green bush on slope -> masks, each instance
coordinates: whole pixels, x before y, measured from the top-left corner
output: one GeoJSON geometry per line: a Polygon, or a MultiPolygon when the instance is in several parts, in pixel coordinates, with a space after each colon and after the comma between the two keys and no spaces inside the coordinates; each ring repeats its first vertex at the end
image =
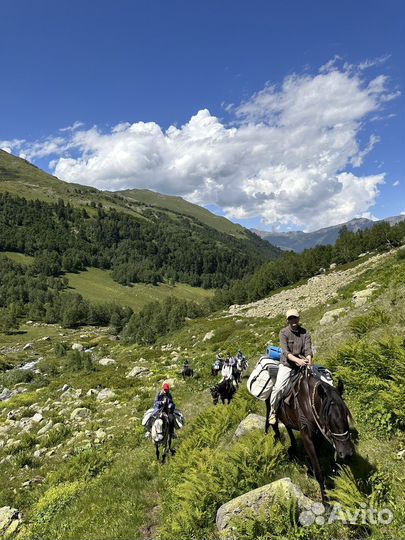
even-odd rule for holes
{"type": "Polygon", "coordinates": [[[403,405],[403,397],[405,393],[405,351],[399,339],[386,338],[388,339],[372,343],[361,341],[350,343],[340,348],[335,355],[330,358],[329,363],[336,376],[344,379],[350,399],[354,402],[362,416],[366,418],[369,423],[382,434],[392,434],[398,430],[405,431],[405,411],[403,405]]]}

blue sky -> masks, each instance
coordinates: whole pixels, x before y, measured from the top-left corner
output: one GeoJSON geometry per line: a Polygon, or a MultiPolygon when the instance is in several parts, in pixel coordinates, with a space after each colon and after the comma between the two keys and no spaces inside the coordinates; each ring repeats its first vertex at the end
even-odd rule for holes
{"type": "Polygon", "coordinates": [[[3,0],[0,45],[2,76],[0,88],[0,146],[25,157],[64,180],[89,184],[103,189],[146,188],[182,196],[250,227],[312,230],[363,215],[380,218],[401,213],[405,210],[404,183],[404,33],[405,7],[402,0],[312,1],[151,1],[40,1],[3,0]]]}

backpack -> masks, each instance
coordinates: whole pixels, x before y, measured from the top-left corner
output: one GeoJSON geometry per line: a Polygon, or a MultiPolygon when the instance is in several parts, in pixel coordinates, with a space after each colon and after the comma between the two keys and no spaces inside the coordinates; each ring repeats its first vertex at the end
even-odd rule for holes
{"type": "Polygon", "coordinates": [[[174,422],[176,429],[181,429],[183,426],[185,422],[184,416],[183,415],[180,411],[176,410],[174,413],[174,422]]]}
{"type": "Polygon", "coordinates": [[[259,361],[256,365],[248,379],[247,384],[248,391],[255,397],[261,400],[266,400],[270,395],[277,376],[279,361],[266,357],[261,357],[259,361]]]}

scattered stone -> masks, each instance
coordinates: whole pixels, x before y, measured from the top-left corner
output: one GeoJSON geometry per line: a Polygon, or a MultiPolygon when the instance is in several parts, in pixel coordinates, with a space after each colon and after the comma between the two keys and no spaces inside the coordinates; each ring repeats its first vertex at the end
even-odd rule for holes
{"type": "Polygon", "coordinates": [[[45,434],[51,429],[53,425],[53,421],[51,420],[49,420],[45,426],[43,426],[39,431],[38,429],[37,435],[41,436],[45,434]]]}
{"type": "Polygon", "coordinates": [[[86,392],[86,396],[89,397],[97,396],[99,392],[98,390],[92,388],[90,389],[86,392]]]}
{"type": "Polygon", "coordinates": [[[0,392],[0,401],[5,401],[11,397],[12,396],[12,392],[11,390],[7,388],[3,388],[2,392],[0,392]]]}
{"type": "Polygon", "coordinates": [[[0,508],[0,538],[5,538],[3,539],[11,538],[12,535],[16,533],[17,530],[21,523],[22,517],[20,512],[16,509],[9,506],[5,506],[0,508]]]}
{"type": "Polygon", "coordinates": [[[40,423],[43,419],[43,417],[41,413],[37,412],[37,414],[36,412],[32,418],[32,421],[35,423],[40,423]]]}
{"type": "Polygon", "coordinates": [[[83,351],[84,348],[82,344],[78,343],[73,343],[71,348],[73,349],[71,350],[83,351]]]}
{"type": "Polygon", "coordinates": [[[116,395],[112,390],[108,388],[105,388],[99,392],[96,399],[100,401],[102,401],[107,400],[112,398],[116,395]]]}
{"type": "Polygon", "coordinates": [[[77,399],[81,398],[83,393],[82,389],[76,389],[76,390],[70,387],[66,390],[66,391],[61,394],[61,398],[62,400],[71,399],[77,399]]]}
{"type": "Polygon", "coordinates": [[[27,481],[23,482],[22,487],[29,487],[33,485],[40,485],[44,482],[45,478],[39,475],[27,481]]]}
{"type": "Polygon", "coordinates": [[[212,331],[207,332],[203,338],[202,341],[205,342],[212,339],[215,335],[215,331],[214,330],[210,330],[212,331]]]}
{"type": "Polygon", "coordinates": [[[85,407],[80,407],[73,410],[70,416],[71,420],[80,419],[84,419],[88,418],[91,414],[91,410],[85,407]]]}
{"type": "Polygon", "coordinates": [[[24,351],[28,350],[33,349],[33,344],[31,343],[26,343],[28,344],[24,345],[23,350],[24,351]]]}
{"type": "Polygon", "coordinates": [[[71,388],[70,385],[66,384],[65,383],[61,389],[61,392],[65,392],[71,388]]]}
{"type": "Polygon", "coordinates": [[[360,307],[367,303],[369,297],[373,294],[374,290],[375,289],[368,288],[363,290],[359,291],[353,293],[352,297],[352,301],[355,305],[355,307],[360,307]]]}
{"type": "Polygon", "coordinates": [[[398,459],[402,459],[404,457],[405,453],[405,449],[400,450],[397,454],[396,453],[398,459]]]}
{"type": "Polygon", "coordinates": [[[99,360],[99,364],[103,366],[106,366],[116,364],[116,361],[114,359],[110,358],[103,358],[99,360]]]}
{"type": "Polygon", "coordinates": [[[347,312],[347,308],[337,308],[339,309],[332,310],[325,313],[320,321],[320,325],[324,326],[325,325],[333,324],[342,314],[347,312]]]}
{"type": "Polygon", "coordinates": [[[257,414],[251,413],[245,419],[241,421],[234,435],[234,439],[238,439],[255,429],[259,429],[264,432],[265,428],[265,417],[257,414]]]}
{"type": "Polygon", "coordinates": [[[227,539],[236,538],[233,532],[232,521],[235,517],[242,518],[243,516],[252,512],[257,513],[264,511],[269,520],[271,517],[269,510],[273,501],[278,497],[288,499],[294,498],[297,502],[298,510],[310,510],[313,501],[304,495],[299,487],[292,483],[290,478],[283,478],[244,494],[222,505],[218,510],[216,518],[216,524],[219,531],[221,532],[226,530],[227,535],[227,539]]]}
{"type": "Polygon", "coordinates": [[[50,341],[51,338],[49,336],[45,336],[41,338],[40,337],[39,341],[50,341]]]}
{"type": "Polygon", "coordinates": [[[126,376],[126,378],[132,378],[143,377],[147,376],[150,372],[148,368],[142,367],[134,367],[126,376]]]}
{"type": "Polygon", "coordinates": [[[334,269],[336,268],[337,264],[335,263],[331,263],[329,267],[329,269],[333,270],[334,269]]]}
{"type": "Polygon", "coordinates": [[[95,437],[95,443],[99,443],[104,441],[107,435],[105,431],[100,428],[94,433],[95,437]]]}

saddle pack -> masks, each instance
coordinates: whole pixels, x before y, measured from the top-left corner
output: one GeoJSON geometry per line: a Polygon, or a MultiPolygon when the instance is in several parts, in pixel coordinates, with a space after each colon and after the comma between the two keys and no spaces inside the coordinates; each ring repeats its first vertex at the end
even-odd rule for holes
{"type": "Polygon", "coordinates": [[[248,391],[255,397],[261,400],[266,400],[270,395],[276,379],[278,370],[279,361],[264,356],[260,358],[259,362],[256,365],[248,379],[247,384],[248,391]]]}
{"type": "MultiPolygon", "coordinates": [[[[264,401],[269,397],[276,381],[279,365],[279,361],[266,356],[260,358],[247,381],[247,387],[249,392],[256,398],[264,401]]],[[[332,386],[333,386],[333,382],[332,373],[326,368],[322,366],[312,365],[312,373],[324,382],[332,386]]],[[[292,379],[288,388],[285,389],[284,394],[286,397],[293,384],[294,380],[292,379]]],[[[278,349],[276,347],[271,348],[278,349]]]]}

